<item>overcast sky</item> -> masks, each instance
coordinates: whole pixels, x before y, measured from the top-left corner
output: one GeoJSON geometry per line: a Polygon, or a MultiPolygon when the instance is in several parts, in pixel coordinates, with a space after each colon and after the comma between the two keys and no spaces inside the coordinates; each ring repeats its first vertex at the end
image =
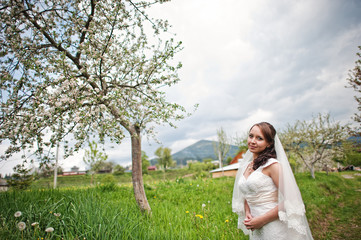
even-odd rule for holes
{"type": "MultiPolygon", "coordinates": [[[[199,103],[199,108],[191,117],[176,123],[179,128],[158,127],[158,137],[163,146],[171,148],[174,153],[202,139],[216,140],[216,130],[223,127],[229,136],[241,135],[255,123],[261,121],[270,121],[278,130],[298,120],[307,120],[319,113],[329,113],[334,120],[344,122],[351,122],[351,117],[357,109],[357,104],[353,97],[356,93],[351,89],[345,88],[348,71],[355,66],[356,54],[361,43],[361,0],[320,0],[290,1],[276,0],[272,1],[262,0],[245,1],[241,0],[173,0],[154,8],[150,13],[152,17],[168,19],[172,27],[170,31],[176,34],[175,38],[183,42],[184,49],[176,56],[176,60],[181,61],[183,66],[179,73],[181,81],[167,92],[170,101],[179,103],[191,111],[194,104],[199,103]]],[[[111,160],[124,166],[131,163],[129,137],[121,146],[107,144],[106,152],[111,160]]],[[[82,160],[84,152],[82,151],[73,157],[59,162],[66,171],[76,164],[82,169],[86,168],[82,160]]],[[[154,157],[154,152],[160,145],[143,137],[143,149],[149,157],[154,157]]],[[[0,174],[9,173],[18,160],[16,157],[5,163],[0,161],[0,174]]]]}

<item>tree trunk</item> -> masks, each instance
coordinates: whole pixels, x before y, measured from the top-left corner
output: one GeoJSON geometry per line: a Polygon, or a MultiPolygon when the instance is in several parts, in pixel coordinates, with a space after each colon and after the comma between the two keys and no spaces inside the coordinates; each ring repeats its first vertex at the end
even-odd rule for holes
{"type": "Polygon", "coordinates": [[[56,153],[56,162],[54,168],[54,181],[53,188],[56,189],[57,185],[57,178],[58,164],[59,148],[59,143],[57,144],[56,153]]]}
{"type": "Polygon", "coordinates": [[[315,165],[311,165],[310,172],[313,179],[315,179],[314,166],[315,165]]]}
{"type": "Polygon", "coordinates": [[[141,148],[141,142],[140,131],[137,127],[133,126],[132,125],[132,129],[129,130],[131,136],[132,152],[132,180],[134,193],[136,201],[141,210],[141,211],[146,212],[149,214],[151,213],[151,209],[146,197],[146,196],[143,183],[142,171],[141,148]]]}

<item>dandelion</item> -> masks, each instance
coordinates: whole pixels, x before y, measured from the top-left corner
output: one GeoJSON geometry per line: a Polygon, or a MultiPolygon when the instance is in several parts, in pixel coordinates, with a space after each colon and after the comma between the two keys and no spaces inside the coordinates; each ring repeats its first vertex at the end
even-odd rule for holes
{"type": "Polygon", "coordinates": [[[19,230],[22,231],[26,228],[26,224],[23,222],[19,222],[17,226],[18,226],[19,230]]]}
{"type": "Polygon", "coordinates": [[[202,208],[205,208],[206,206],[207,205],[203,203],[202,206],[202,208]]]}
{"type": "Polygon", "coordinates": [[[189,213],[189,211],[186,211],[186,213],[189,213]]]}
{"type": "Polygon", "coordinates": [[[156,196],[153,197],[156,198],[156,196]]]}
{"type": "Polygon", "coordinates": [[[230,221],[228,219],[224,221],[227,223],[230,221]]]}
{"type": "Polygon", "coordinates": [[[49,227],[45,229],[45,232],[49,233],[54,231],[54,228],[53,227],[49,227]]]}
{"type": "Polygon", "coordinates": [[[30,225],[34,227],[38,225],[40,224],[38,222],[34,222],[30,225]]]}
{"type": "Polygon", "coordinates": [[[210,201],[208,199],[208,204],[210,204],[210,201]]]}
{"type": "Polygon", "coordinates": [[[15,212],[14,216],[16,217],[20,217],[22,214],[22,212],[20,211],[16,211],[18,212],[15,212]]]}
{"type": "Polygon", "coordinates": [[[54,216],[59,217],[61,216],[61,213],[54,213],[54,216]]]}
{"type": "Polygon", "coordinates": [[[203,219],[203,216],[198,214],[199,215],[195,215],[195,216],[201,218],[199,219],[203,219]]]}

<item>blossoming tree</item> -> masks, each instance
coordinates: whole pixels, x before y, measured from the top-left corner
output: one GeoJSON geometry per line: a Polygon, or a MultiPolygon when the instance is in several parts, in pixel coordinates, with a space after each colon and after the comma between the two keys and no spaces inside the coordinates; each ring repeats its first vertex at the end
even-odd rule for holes
{"type": "Polygon", "coordinates": [[[181,105],[167,101],[163,88],[179,82],[177,70],[181,67],[181,63],[174,63],[173,57],[181,48],[181,43],[170,38],[165,40],[163,36],[169,27],[167,21],[155,20],[146,15],[145,10],[156,2],[115,1],[111,0],[46,0],[40,1],[22,0],[0,1],[0,19],[1,25],[0,40],[1,48],[0,52],[1,92],[0,141],[8,140],[10,145],[2,156],[3,161],[16,152],[36,147],[36,154],[42,154],[46,149],[55,147],[58,142],[70,137],[74,140],[65,144],[66,156],[79,149],[94,133],[102,141],[108,140],[120,144],[126,133],[130,135],[132,152],[132,178],[135,198],[141,210],[151,212],[144,190],[142,175],[141,152],[141,135],[146,134],[154,137],[154,125],[159,124],[168,124],[174,127],[173,122],[189,115],[181,105]]]}
{"type": "Polygon", "coordinates": [[[318,167],[320,168],[325,167],[327,171],[329,165],[333,164],[335,158],[342,158],[343,151],[342,144],[347,138],[349,130],[349,125],[336,122],[330,118],[330,114],[323,114],[319,113],[318,115],[313,117],[311,121],[301,120],[296,121],[296,123],[292,125],[288,124],[287,128],[280,134],[285,149],[288,153],[292,153],[303,162],[305,167],[310,171],[312,178],[315,178],[315,168],[318,167]]]}

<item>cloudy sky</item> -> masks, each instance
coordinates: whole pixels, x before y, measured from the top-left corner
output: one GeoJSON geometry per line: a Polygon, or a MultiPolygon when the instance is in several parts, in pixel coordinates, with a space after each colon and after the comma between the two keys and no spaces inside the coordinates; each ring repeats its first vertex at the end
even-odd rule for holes
{"type": "MultiPolygon", "coordinates": [[[[175,38],[183,42],[184,50],[175,57],[184,64],[179,74],[182,81],[167,91],[170,101],[179,103],[191,111],[194,104],[199,103],[199,109],[190,117],[177,123],[178,129],[162,126],[157,128],[159,139],[164,147],[170,147],[174,153],[202,139],[216,140],[216,130],[223,127],[229,136],[243,135],[253,123],[261,121],[270,121],[278,130],[298,120],[307,120],[319,113],[330,113],[333,119],[344,123],[349,122],[358,105],[352,96],[356,93],[351,89],[345,88],[348,71],[354,67],[357,59],[356,53],[361,43],[361,0],[319,0],[291,1],[277,0],[273,1],[259,0],[250,1],[240,0],[173,0],[156,7],[150,11],[151,17],[168,19],[172,27],[170,31],[176,34],[175,38]]],[[[106,145],[106,152],[111,160],[124,166],[130,164],[130,145],[128,137],[121,146],[106,145]]],[[[71,166],[76,165],[85,168],[82,158],[85,152],[81,151],[72,158],[59,161],[65,170],[69,170],[71,166]]],[[[143,149],[151,157],[160,145],[143,137],[143,149]]],[[[0,173],[10,173],[12,167],[18,161],[16,157],[7,162],[0,162],[0,173]]]]}

